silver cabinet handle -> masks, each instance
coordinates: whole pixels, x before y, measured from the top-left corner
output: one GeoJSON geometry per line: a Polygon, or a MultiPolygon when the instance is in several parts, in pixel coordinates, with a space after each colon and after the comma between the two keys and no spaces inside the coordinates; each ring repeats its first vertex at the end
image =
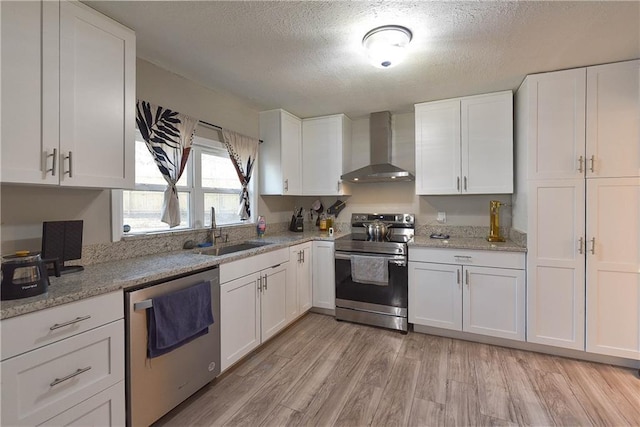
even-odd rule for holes
{"type": "Polygon", "coordinates": [[[301,251],[302,257],[302,261],[304,264],[305,260],[305,255],[304,250],[301,251]]]}
{"type": "Polygon", "coordinates": [[[67,159],[68,159],[69,165],[68,171],[65,171],[65,174],[68,174],[71,179],[73,176],[73,170],[72,172],[73,166],[72,167],[73,162],[72,157],[72,153],[73,152],[69,151],[68,156],[64,156],[65,161],[67,159]]]}
{"type": "Polygon", "coordinates": [[[301,263],[301,251],[298,251],[298,255],[297,253],[298,257],[297,262],[300,263],[301,263]]]}
{"type": "Polygon", "coordinates": [[[77,369],[76,371],[64,377],[55,379],[50,383],[50,387],[53,387],[72,378],[90,370],[93,367],[89,366],[88,367],[82,368],[77,369]]]}
{"type": "Polygon", "coordinates": [[[337,181],[337,185],[336,189],[337,187],[337,191],[339,194],[340,190],[340,183],[341,185],[340,181],[337,181]]]}
{"type": "Polygon", "coordinates": [[[456,185],[458,192],[460,189],[460,177],[457,177],[457,185],[456,185]]]}
{"type": "Polygon", "coordinates": [[[472,256],[468,256],[454,255],[454,258],[459,259],[467,260],[471,260],[472,258],[472,256]]]}
{"type": "Polygon", "coordinates": [[[284,184],[284,188],[285,192],[288,192],[288,179],[285,179],[284,184]]]}
{"type": "Polygon", "coordinates": [[[268,287],[267,274],[265,274],[264,277],[264,290],[267,291],[268,287]]]}
{"type": "Polygon", "coordinates": [[[593,174],[595,171],[595,157],[596,156],[592,155],[589,160],[590,162],[590,170],[593,174]]]}
{"type": "Polygon", "coordinates": [[[464,180],[464,187],[463,185],[464,191],[467,191],[467,178],[465,175],[463,182],[464,180]]]}
{"type": "Polygon", "coordinates": [[[584,253],[583,249],[584,241],[583,237],[580,237],[578,243],[578,252],[579,254],[583,254],[584,253]]]}
{"type": "Polygon", "coordinates": [[[470,283],[469,276],[469,270],[465,270],[465,274],[466,284],[468,287],[470,283]]]}
{"type": "Polygon", "coordinates": [[[579,164],[578,172],[582,173],[584,172],[583,168],[584,164],[584,159],[582,155],[580,155],[578,160],[579,164]]]}
{"type": "Polygon", "coordinates": [[[55,324],[49,328],[51,331],[71,325],[91,318],[91,315],[85,315],[87,316],[82,316],[66,322],[58,324],[55,324]]]}
{"type": "Polygon", "coordinates": [[[258,279],[258,291],[261,292],[262,292],[262,277],[261,275],[258,279]]]}
{"type": "Polygon", "coordinates": [[[591,244],[591,246],[590,250],[591,254],[595,254],[595,237],[590,240],[591,244]]]}
{"type": "Polygon", "coordinates": [[[457,284],[460,284],[461,277],[460,276],[460,270],[457,270],[457,284]]]}
{"type": "Polygon", "coordinates": [[[46,176],[46,173],[51,172],[51,175],[55,177],[56,173],[57,159],[58,155],[57,152],[57,148],[53,148],[53,154],[48,154],[47,150],[44,151],[44,156],[43,160],[44,162],[44,166],[43,168],[46,176]],[[47,169],[47,159],[52,156],[52,167],[51,169],[47,169]]]}

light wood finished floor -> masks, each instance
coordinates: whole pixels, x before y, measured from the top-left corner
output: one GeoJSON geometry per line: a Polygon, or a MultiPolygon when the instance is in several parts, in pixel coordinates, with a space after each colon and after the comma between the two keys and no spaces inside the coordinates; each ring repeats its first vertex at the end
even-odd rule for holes
{"type": "Polygon", "coordinates": [[[308,314],[253,355],[200,391],[159,421],[157,425],[176,426],[200,425],[293,426],[307,425],[338,426],[522,425],[605,426],[640,425],[640,380],[634,370],[416,333],[403,334],[376,328],[336,321],[331,317],[315,314],[308,314]]]}

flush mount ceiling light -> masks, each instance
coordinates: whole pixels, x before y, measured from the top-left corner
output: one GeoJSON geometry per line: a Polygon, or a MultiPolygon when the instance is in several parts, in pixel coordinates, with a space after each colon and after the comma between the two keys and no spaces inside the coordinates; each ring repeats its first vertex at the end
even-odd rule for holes
{"type": "Polygon", "coordinates": [[[412,39],[412,32],[406,27],[395,25],[385,25],[371,30],[364,36],[362,43],[372,64],[379,68],[389,68],[395,66],[403,59],[406,54],[406,48],[412,39]]]}

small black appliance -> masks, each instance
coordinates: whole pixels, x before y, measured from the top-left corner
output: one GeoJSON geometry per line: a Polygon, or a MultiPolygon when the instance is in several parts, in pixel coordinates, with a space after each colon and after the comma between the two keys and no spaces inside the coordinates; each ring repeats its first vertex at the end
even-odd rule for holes
{"type": "Polygon", "coordinates": [[[38,252],[30,253],[32,252],[24,251],[11,255],[3,256],[1,269],[2,273],[0,295],[0,300],[10,300],[35,296],[45,293],[48,289],[49,281],[46,267],[38,252]]]}

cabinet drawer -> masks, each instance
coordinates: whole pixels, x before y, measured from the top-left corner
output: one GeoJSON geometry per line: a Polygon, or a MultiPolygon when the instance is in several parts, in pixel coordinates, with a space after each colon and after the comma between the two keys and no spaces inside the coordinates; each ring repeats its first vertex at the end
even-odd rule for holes
{"type": "Polygon", "coordinates": [[[125,407],[125,393],[124,380],[94,396],[93,396],[53,418],[43,423],[43,425],[52,426],[124,426],[126,422],[125,407]]]}
{"type": "Polygon", "coordinates": [[[409,250],[409,261],[440,263],[448,264],[469,265],[503,268],[520,269],[525,269],[525,253],[478,250],[456,249],[424,248],[410,247],[409,250]]]}
{"type": "Polygon", "coordinates": [[[0,325],[2,347],[1,352],[1,361],[9,358],[75,335],[122,318],[124,307],[122,291],[118,291],[55,307],[3,320],[0,325]]]}
{"type": "Polygon", "coordinates": [[[0,363],[2,379],[2,396],[1,401],[2,425],[34,425],[44,422],[77,404],[124,379],[124,319],[109,324],[4,361],[0,363]]]}
{"type": "Polygon", "coordinates": [[[256,255],[247,257],[247,258],[220,265],[220,283],[224,283],[274,266],[289,261],[290,253],[289,247],[287,247],[256,255]]]}

